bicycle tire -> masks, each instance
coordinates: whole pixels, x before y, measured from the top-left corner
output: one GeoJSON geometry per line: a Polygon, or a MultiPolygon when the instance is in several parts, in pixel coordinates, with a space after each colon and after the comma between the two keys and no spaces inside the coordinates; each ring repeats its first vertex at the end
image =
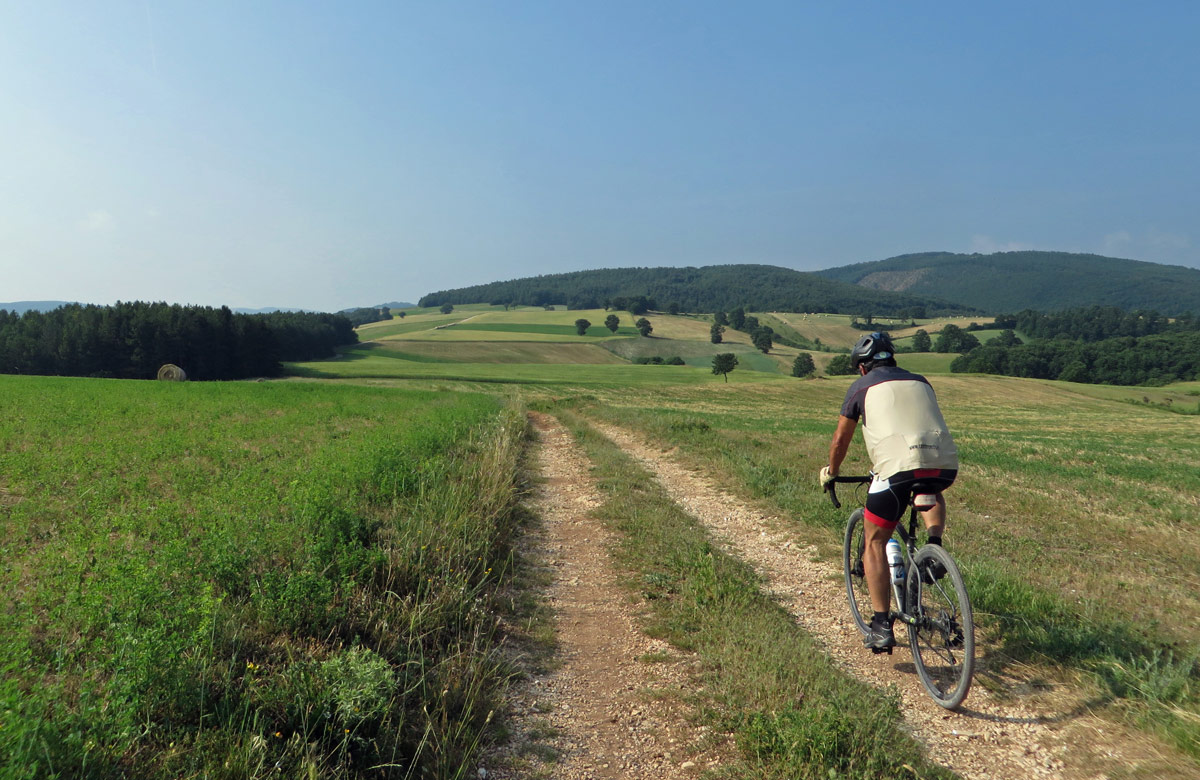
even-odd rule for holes
{"type": "Polygon", "coordinates": [[[966,588],[961,573],[953,559],[940,545],[925,545],[917,551],[907,578],[909,610],[915,621],[908,624],[910,645],[918,674],[929,695],[941,706],[947,709],[956,709],[965,699],[972,683],[975,658],[975,642],[973,616],[966,588]],[[931,564],[936,561],[945,569],[945,576],[931,583],[922,581],[931,564]]]}
{"type": "Polygon", "coordinates": [[[865,637],[869,632],[869,624],[872,612],[869,590],[864,576],[862,558],[865,541],[863,510],[860,508],[853,511],[849,517],[846,527],[843,546],[843,559],[845,583],[851,615],[860,633],[865,637]]]}

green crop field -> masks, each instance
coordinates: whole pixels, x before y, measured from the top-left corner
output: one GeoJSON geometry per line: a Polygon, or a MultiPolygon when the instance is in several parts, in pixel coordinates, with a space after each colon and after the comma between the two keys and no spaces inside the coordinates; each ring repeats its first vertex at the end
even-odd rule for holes
{"type": "Polygon", "coordinates": [[[503,675],[492,654],[495,621],[484,611],[506,568],[521,420],[494,396],[285,382],[186,384],[0,376],[0,581],[8,597],[0,616],[0,655],[5,662],[0,699],[0,750],[7,777],[162,777],[351,776],[377,764],[399,762],[417,775],[444,776],[474,751],[503,675]],[[432,728],[453,717],[457,731],[439,730],[436,748],[428,742],[432,728]]]}

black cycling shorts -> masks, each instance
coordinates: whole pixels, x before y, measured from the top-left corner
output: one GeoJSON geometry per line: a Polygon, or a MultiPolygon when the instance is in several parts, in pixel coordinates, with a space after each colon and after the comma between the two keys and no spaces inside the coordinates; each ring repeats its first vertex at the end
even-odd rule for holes
{"type": "Polygon", "coordinates": [[[886,479],[876,478],[870,485],[864,511],[864,518],[888,532],[893,530],[905,513],[915,493],[939,494],[953,483],[957,474],[957,470],[937,469],[919,469],[921,470],[899,472],[886,479]]]}

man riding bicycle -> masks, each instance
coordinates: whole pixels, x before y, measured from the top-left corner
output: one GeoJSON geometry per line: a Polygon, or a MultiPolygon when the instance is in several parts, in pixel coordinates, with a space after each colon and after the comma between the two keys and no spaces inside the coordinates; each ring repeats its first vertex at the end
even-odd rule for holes
{"type": "Polygon", "coordinates": [[[852,350],[851,361],[860,376],[848,389],[830,448],[828,465],[821,469],[819,480],[825,488],[838,474],[860,419],[874,477],[864,508],[865,549],[863,555],[864,573],[874,612],[864,645],[878,653],[896,645],[890,618],[890,580],[885,545],[911,501],[914,492],[936,494],[936,504],[922,511],[929,544],[940,544],[945,524],[946,507],[941,492],[953,483],[958,469],[957,451],[928,380],[896,366],[892,342],[886,333],[875,332],[861,338],[852,350]]]}

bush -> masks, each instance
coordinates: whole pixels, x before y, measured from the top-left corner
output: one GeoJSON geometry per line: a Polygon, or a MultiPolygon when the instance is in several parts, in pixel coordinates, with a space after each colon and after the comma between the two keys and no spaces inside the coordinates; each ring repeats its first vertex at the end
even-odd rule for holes
{"type": "Polygon", "coordinates": [[[832,359],[826,369],[826,373],[831,376],[840,375],[852,375],[856,373],[851,361],[849,354],[839,354],[832,359]]]}

